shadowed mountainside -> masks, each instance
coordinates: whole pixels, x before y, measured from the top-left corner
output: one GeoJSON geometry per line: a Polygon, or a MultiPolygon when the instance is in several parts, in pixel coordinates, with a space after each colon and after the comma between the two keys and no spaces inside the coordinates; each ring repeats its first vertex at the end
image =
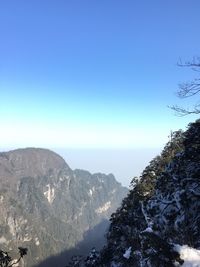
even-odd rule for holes
{"type": "Polygon", "coordinates": [[[109,225],[109,221],[108,220],[104,220],[99,224],[97,225],[92,229],[88,231],[84,234],[83,240],[76,245],[76,247],[62,252],[62,253],[52,256],[46,259],[34,267],[57,267],[55,266],[65,267],[70,260],[72,256],[86,256],[91,251],[92,247],[94,247],[99,250],[105,245],[106,239],[105,235],[101,233],[106,233],[108,229],[109,225]]]}

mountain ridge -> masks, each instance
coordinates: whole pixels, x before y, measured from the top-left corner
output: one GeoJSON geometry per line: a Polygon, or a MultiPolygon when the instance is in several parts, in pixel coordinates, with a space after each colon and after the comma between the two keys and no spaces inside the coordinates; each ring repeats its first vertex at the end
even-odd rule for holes
{"type": "MultiPolygon", "coordinates": [[[[133,189],[129,192],[128,196],[123,199],[121,207],[111,216],[111,224],[107,236],[107,244],[101,252],[100,258],[96,260],[95,266],[108,267],[145,266],[156,267],[168,267],[181,266],[187,258],[181,258],[180,250],[188,247],[198,255],[200,247],[200,163],[200,119],[195,122],[190,124],[185,132],[181,131],[174,132],[170,140],[164,148],[160,156],[153,159],[143,172],[139,180],[132,181],[133,189]]],[[[198,259],[191,260],[185,266],[200,266],[199,264],[195,265],[198,259]]],[[[92,266],[91,262],[86,266],[92,266]]]]}
{"type": "Polygon", "coordinates": [[[0,182],[1,180],[0,195],[1,204],[0,211],[0,243],[3,248],[8,248],[12,250],[18,246],[24,246],[29,248],[30,253],[25,259],[30,267],[35,265],[47,258],[74,247],[84,238],[84,233],[92,229],[104,220],[108,220],[109,216],[117,207],[127,192],[127,189],[123,187],[117,182],[112,174],[106,175],[101,173],[91,174],[90,172],[82,170],[72,170],[61,156],[49,150],[38,148],[27,148],[0,153],[0,182]]]}

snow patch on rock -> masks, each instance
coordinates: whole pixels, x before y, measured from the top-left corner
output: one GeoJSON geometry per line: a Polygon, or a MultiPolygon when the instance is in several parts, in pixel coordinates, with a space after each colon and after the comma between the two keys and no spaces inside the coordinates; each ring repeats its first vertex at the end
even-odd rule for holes
{"type": "Polygon", "coordinates": [[[111,206],[111,201],[106,202],[103,206],[102,206],[95,210],[95,212],[100,214],[101,213],[106,212],[111,206]]]}
{"type": "Polygon", "coordinates": [[[175,250],[180,254],[180,258],[184,260],[184,261],[183,265],[180,266],[184,267],[200,267],[200,250],[195,249],[190,247],[186,245],[181,246],[179,245],[175,245],[175,250]]]}
{"type": "Polygon", "coordinates": [[[40,244],[38,237],[36,237],[35,240],[36,247],[37,246],[41,245],[40,244]]]}
{"type": "Polygon", "coordinates": [[[52,185],[48,184],[45,186],[47,187],[47,191],[44,192],[44,195],[47,199],[50,204],[52,204],[55,198],[55,188],[51,188],[51,186],[52,185]]]}
{"type": "Polygon", "coordinates": [[[95,191],[95,187],[93,186],[89,191],[88,195],[91,196],[92,196],[95,191]]]}

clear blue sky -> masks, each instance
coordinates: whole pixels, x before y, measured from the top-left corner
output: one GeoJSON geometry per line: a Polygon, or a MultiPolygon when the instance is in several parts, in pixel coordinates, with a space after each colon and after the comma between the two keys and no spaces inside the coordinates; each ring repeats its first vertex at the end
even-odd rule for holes
{"type": "Polygon", "coordinates": [[[1,146],[8,147],[39,146],[47,147],[106,148],[125,148],[146,147],[151,148],[160,147],[164,144],[171,129],[183,128],[195,117],[179,118],[174,116],[172,111],[167,108],[168,105],[185,103],[177,99],[175,95],[179,82],[187,80],[193,77],[194,73],[176,66],[178,59],[188,60],[196,55],[200,55],[200,36],[199,32],[200,20],[200,1],[196,0],[143,1],[95,0],[12,0],[0,2],[0,100],[1,146]]]}
{"type": "Polygon", "coordinates": [[[176,98],[175,93],[178,87],[178,83],[192,79],[196,74],[184,68],[179,68],[175,65],[179,59],[189,60],[194,56],[200,56],[200,36],[199,32],[200,20],[200,0],[182,0],[154,1],[130,0],[126,1],[110,0],[27,0],[8,1],[2,0],[0,6],[0,121],[1,129],[0,133],[1,149],[24,147],[31,146],[52,148],[63,155],[72,168],[82,168],[93,171],[113,172],[123,184],[128,185],[132,176],[139,174],[147,163],[158,153],[168,139],[170,131],[185,127],[196,116],[183,118],[176,117],[166,106],[176,104],[190,106],[192,99],[188,103],[176,98]]]}

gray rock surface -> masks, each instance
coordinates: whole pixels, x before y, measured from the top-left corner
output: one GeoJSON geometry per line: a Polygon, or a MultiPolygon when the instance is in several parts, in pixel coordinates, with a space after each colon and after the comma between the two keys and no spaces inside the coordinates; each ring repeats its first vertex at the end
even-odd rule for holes
{"type": "Polygon", "coordinates": [[[17,250],[18,246],[28,247],[29,251],[28,255],[25,259],[25,266],[31,267],[51,256],[76,247],[79,242],[83,242],[84,234],[92,229],[103,221],[107,220],[120,204],[122,199],[127,193],[127,189],[123,187],[117,182],[112,174],[107,175],[99,173],[93,175],[86,171],[80,170],[71,170],[63,158],[50,150],[34,148],[29,148],[0,153],[0,244],[2,249],[13,251],[17,250]]]}

